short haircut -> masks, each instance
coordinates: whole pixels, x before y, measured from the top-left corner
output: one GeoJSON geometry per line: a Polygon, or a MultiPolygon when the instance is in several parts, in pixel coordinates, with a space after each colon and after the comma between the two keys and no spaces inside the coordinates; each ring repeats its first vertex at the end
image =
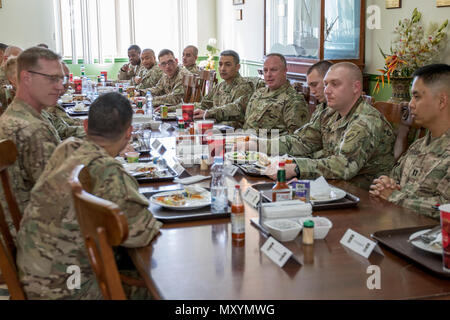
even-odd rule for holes
{"type": "Polygon", "coordinates": [[[147,48],[143,50],[142,53],[142,54],[146,52],[150,52],[153,57],[155,57],[155,55],[154,50],[147,48]]]}
{"type": "Polygon", "coordinates": [[[442,87],[448,92],[450,93],[450,65],[446,64],[431,64],[422,67],[416,70],[413,74],[413,78],[421,79],[426,86],[439,89],[442,87]]]}
{"type": "Polygon", "coordinates": [[[5,73],[8,78],[10,77],[15,73],[17,73],[17,57],[13,56],[11,57],[9,57],[5,65],[5,73]]]}
{"type": "Polygon", "coordinates": [[[188,45],[184,50],[189,49],[187,48],[192,48],[193,50],[193,52],[194,56],[198,57],[198,48],[196,46],[192,45],[188,45]]]}
{"type": "Polygon", "coordinates": [[[238,54],[238,53],[233,50],[225,50],[220,53],[220,56],[229,56],[233,57],[233,59],[236,65],[240,63],[240,58],[238,54]]]}
{"type": "Polygon", "coordinates": [[[321,77],[325,77],[325,75],[329,69],[333,64],[333,63],[327,60],[322,60],[324,61],[320,61],[312,65],[307,71],[307,76],[315,70],[318,72],[321,77]]]}
{"type": "Polygon", "coordinates": [[[170,50],[168,49],[164,49],[160,51],[158,55],[158,59],[159,61],[160,57],[167,55],[173,55],[171,56],[175,57],[174,53],[170,50]]]}
{"type": "Polygon", "coordinates": [[[129,100],[120,94],[115,92],[110,92],[100,96],[91,104],[88,115],[88,130],[87,134],[90,136],[101,137],[110,141],[117,141],[130,126],[131,124],[133,112],[129,100]]]}
{"type": "Polygon", "coordinates": [[[47,44],[43,43],[41,43],[36,46],[46,48],[48,49],[49,48],[47,44]]]}
{"type": "Polygon", "coordinates": [[[9,45],[3,44],[5,43],[0,43],[0,51],[5,51],[8,46],[9,45]]]}
{"type": "Polygon", "coordinates": [[[29,70],[34,68],[39,67],[39,59],[43,59],[51,61],[61,61],[61,56],[48,49],[40,47],[32,47],[27,49],[21,53],[18,57],[18,65],[17,69],[18,75],[18,80],[20,80],[20,75],[21,71],[25,70],[29,70]]]}
{"type": "Polygon", "coordinates": [[[348,72],[350,76],[350,78],[354,81],[360,81],[362,87],[363,83],[363,76],[361,71],[359,67],[355,64],[351,62],[339,62],[341,63],[332,64],[334,65],[330,66],[329,70],[333,70],[339,68],[345,68],[348,72]]]}
{"type": "Polygon", "coordinates": [[[61,63],[63,68],[63,72],[67,75],[69,75],[70,74],[70,70],[67,64],[67,63],[62,60],[61,63]]]}
{"type": "Polygon", "coordinates": [[[129,51],[133,50],[139,53],[141,53],[141,50],[139,46],[137,45],[132,45],[128,48],[128,52],[129,51]]]}
{"type": "Polygon", "coordinates": [[[281,61],[285,69],[287,69],[287,63],[285,58],[282,54],[276,53],[271,53],[266,56],[266,60],[270,57],[278,57],[281,61]]]}

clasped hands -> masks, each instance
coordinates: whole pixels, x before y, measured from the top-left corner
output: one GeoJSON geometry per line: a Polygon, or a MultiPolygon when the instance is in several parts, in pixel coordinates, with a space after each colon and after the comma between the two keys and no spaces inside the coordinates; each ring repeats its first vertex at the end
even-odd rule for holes
{"type": "Polygon", "coordinates": [[[369,190],[370,195],[382,198],[383,199],[387,200],[390,196],[395,190],[401,190],[401,186],[393,179],[387,176],[380,176],[379,178],[375,179],[370,187],[370,192],[369,190]]]}

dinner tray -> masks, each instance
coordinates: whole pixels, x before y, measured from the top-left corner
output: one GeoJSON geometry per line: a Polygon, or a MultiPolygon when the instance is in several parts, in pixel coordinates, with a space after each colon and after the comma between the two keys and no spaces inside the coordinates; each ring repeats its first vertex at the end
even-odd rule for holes
{"type": "Polygon", "coordinates": [[[409,237],[414,233],[418,231],[432,228],[436,225],[424,226],[378,231],[370,236],[383,245],[404,257],[411,260],[416,263],[439,276],[447,278],[450,278],[450,273],[444,272],[443,267],[442,255],[440,255],[422,250],[414,246],[408,242],[409,237]]]}
{"type": "Polygon", "coordinates": [[[252,171],[247,169],[245,166],[246,165],[238,164],[234,164],[239,168],[240,168],[242,172],[246,175],[254,177],[261,177],[265,176],[265,175],[259,172],[252,171]]]}
{"type": "Polygon", "coordinates": [[[162,177],[153,177],[155,178],[150,177],[136,176],[135,178],[138,182],[139,183],[158,182],[165,181],[170,181],[174,179],[178,176],[176,172],[170,167],[168,167],[168,170],[170,174],[170,176],[162,177]]]}
{"type": "MultiPolygon", "coordinates": [[[[317,211],[337,209],[349,208],[357,206],[360,201],[360,199],[352,194],[346,192],[346,196],[342,199],[327,203],[320,203],[312,204],[313,211],[317,211]]],[[[266,183],[255,184],[251,186],[258,191],[263,191],[262,193],[264,202],[271,202],[272,195],[271,191],[275,183],[270,182],[266,183]]]]}
{"type": "MultiPolygon", "coordinates": [[[[229,209],[227,213],[212,213],[210,206],[190,211],[182,211],[170,210],[162,207],[153,203],[151,203],[149,208],[155,218],[165,223],[170,223],[187,221],[204,220],[224,218],[230,218],[231,208],[229,205],[229,209]]],[[[153,192],[146,192],[142,194],[149,199],[152,195],[162,192],[160,191],[153,192]]],[[[182,190],[182,188],[179,189],[182,190]]]]}
{"type": "Polygon", "coordinates": [[[68,115],[73,117],[74,116],[84,116],[88,115],[89,111],[88,110],[84,111],[74,111],[73,108],[69,107],[67,109],[66,107],[66,112],[68,115]]]}

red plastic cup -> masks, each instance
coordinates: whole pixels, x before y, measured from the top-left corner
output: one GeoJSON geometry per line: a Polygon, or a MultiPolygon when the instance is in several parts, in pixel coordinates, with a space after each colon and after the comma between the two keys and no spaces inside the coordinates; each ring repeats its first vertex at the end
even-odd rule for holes
{"type": "Polygon", "coordinates": [[[226,139],[225,135],[219,135],[215,134],[217,135],[208,136],[207,139],[208,146],[210,159],[212,159],[217,156],[219,156],[224,157],[225,151],[225,143],[226,139]]]}
{"type": "Polygon", "coordinates": [[[80,79],[75,79],[74,82],[75,90],[75,94],[81,94],[82,92],[82,80],[80,79]]]}
{"type": "Polygon", "coordinates": [[[442,234],[443,261],[443,270],[450,273],[450,238],[449,240],[450,234],[450,204],[439,205],[442,234]]]}
{"type": "Polygon", "coordinates": [[[103,75],[106,83],[107,79],[107,71],[101,71],[101,75],[103,75]]]}
{"type": "Polygon", "coordinates": [[[193,122],[194,104],[183,104],[182,107],[182,115],[183,119],[185,122],[186,123],[184,124],[193,122]]]}
{"type": "Polygon", "coordinates": [[[212,130],[214,125],[214,121],[212,120],[205,120],[201,121],[198,121],[198,129],[201,136],[201,143],[202,145],[206,145],[207,143],[206,135],[210,136],[211,134],[212,136],[212,130]],[[209,133],[208,131],[209,129],[209,133]]]}

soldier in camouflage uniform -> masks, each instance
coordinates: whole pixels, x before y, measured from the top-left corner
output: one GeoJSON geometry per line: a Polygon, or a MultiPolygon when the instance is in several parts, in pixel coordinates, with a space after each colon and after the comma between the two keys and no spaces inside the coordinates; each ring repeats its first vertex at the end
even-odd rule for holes
{"type": "Polygon", "coordinates": [[[183,67],[191,73],[197,76],[199,75],[202,70],[196,65],[196,63],[198,56],[198,48],[192,45],[188,45],[183,51],[182,61],[183,63],[183,67]]]}
{"type": "Polygon", "coordinates": [[[279,154],[287,153],[300,158],[296,158],[296,164],[286,166],[286,175],[288,179],[294,176],[303,179],[314,179],[321,176],[327,179],[347,180],[362,188],[368,189],[373,178],[390,171],[394,162],[393,150],[395,139],[392,127],[381,113],[361,99],[362,85],[362,75],[358,67],[351,63],[339,63],[331,66],[324,80],[325,84],[325,93],[328,104],[327,108],[323,106],[315,112],[311,121],[291,135],[280,137],[279,142],[279,154]]]}
{"type": "Polygon", "coordinates": [[[4,85],[10,84],[9,83],[9,82],[6,75],[6,69],[5,71],[7,60],[11,57],[16,57],[20,55],[20,54],[23,50],[19,47],[13,46],[8,46],[4,52],[3,56],[3,60],[0,60],[0,87],[4,85]]]}
{"type": "Polygon", "coordinates": [[[131,80],[137,75],[139,70],[141,67],[141,62],[140,57],[141,51],[140,47],[136,45],[133,45],[128,48],[128,51],[129,63],[123,65],[119,71],[118,78],[118,80],[131,80]]]}
{"type": "Polygon", "coordinates": [[[7,106],[11,103],[15,96],[15,92],[17,87],[17,57],[13,56],[7,59],[7,61],[4,67],[4,71],[6,79],[6,83],[2,87],[0,84],[0,102],[2,107],[0,109],[0,115],[5,109],[6,111],[7,106]]]}
{"type": "Polygon", "coordinates": [[[416,123],[429,130],[427,135],[413,143],[407,151],[399,160],[389,176],[382,176],[375,180],[371,187],[371,194],[411,209],[419,213],[439,220],[440,215],[438,210],[433,209],[433,205],[450,203],[450,66],[446,64],[436,64],[420,68],[413,74],[412,97],[410,103],[410,109],[416,123]]]}
{"type": "MultiPolygon", "coordinates": [[[[48,162],[44,172],[32,190],[30,203],[25,210],[17,240],[18,247],[17,260],[20,280],[29,299],[101,299],[102,297],[88,259],[83,237],[77,220],[68,179],[74,168],[81,163],[88,168],[92,181],[92,194],[117,204],[125,214],[128,224],[129,234],[122,246],[130,248],[145,246],[158,234],[161,223],[156,220],[148,209],[149,204],[147,199],[139,193],[139,188],[137,183],[114,158],[128,143],[131,136],[132,109],[128,100],[117,93],[109,93],[99,97],[91,106],[87,127],[88,135],[85,141],[70,137],[58,147],[48,162]],[[70,275],[66,269],[74,264],[81,269],[81,284],[79,289],[68,289],[67,280],[70,275]]],[[[139,294],[136,289],[125,288],[129,298],[141,298],[149,295],[144,287],[139,294]]]]}
{"type": "Polygon", "coordinates": [[[245,114],[245,109],[250,97],[254,91],[253,84],[249,81],[245,80],[239,73],[240,66],[239,61],[239,56],[235,51],[227,50],[220,53],[219,68],[220,76],[224,81],[210,90],[200,103],[195,103],[194,119],[212,118],[217,122],[237,128],[242,128],[245,114]]]}
{"type": "Polygon", "coordinates": [[[261,129],[266,129],[270,135],[271,130],[278,130],[279,135],[291,134],[309,120],[309,113],[307,105],[302,94],[298,94],[290,84],[286,77],[287,73],[286,60],[282,55],[276,54],[269,54],[264,64],[264,76],[267,87],[260,89],[253,93],[247,106],[245,113],[245,122],[243,128],[245,130],[251,129],[257,132],[261,129]]]}
{"type": "Polygon", "coordinates": [[[141,90],[149,88],[156,86],[158,82],[161,78],[163,74],[163,72],[156,63],[156,58],[153,49],[143,49],[141,56],[141,66],[142,66],[137,75],[134,79],[134,83],[136,84],[136,89],[141,90]]]}
{"type": "MultiPolygon", "coordinates": [[[[60,142],[60,138],[54,127],[40,114],[46,106],[55,104],[60,94],[64,90],[63,83],[63,73],[60,62],[60,57],[48,49],[33,47],[23,52],[18,59],[19,87],[15,98],[8,108],[0,118],[0,139],[9,139],[14,142],[18,150],[18,157],[16,161],[8,170],[12,182],[11,185],[13,193],[18,201],[19,209],[23,211],[29,200],[29,193],[44,169],[46,163],[56,147],[60,142]],[[53,76],[50,78],[40,73],[53,76]]],[[[0,195],[3,200],[3,191],[0,195]]]]}
{"type": "Polygon", "coordinates": [[[153,106],[155,107],[166,104],[169,105],[176,105],[181,103],[184,95],[183,80],[183,75],[190,75],[190,72],[178,66],[178,59],[175,59],[173,52],[167,49],[163,49],[158,55],[159,67],[163,70],[164,74],[156,86],[149,89],[153,97],[153,106]]]}

